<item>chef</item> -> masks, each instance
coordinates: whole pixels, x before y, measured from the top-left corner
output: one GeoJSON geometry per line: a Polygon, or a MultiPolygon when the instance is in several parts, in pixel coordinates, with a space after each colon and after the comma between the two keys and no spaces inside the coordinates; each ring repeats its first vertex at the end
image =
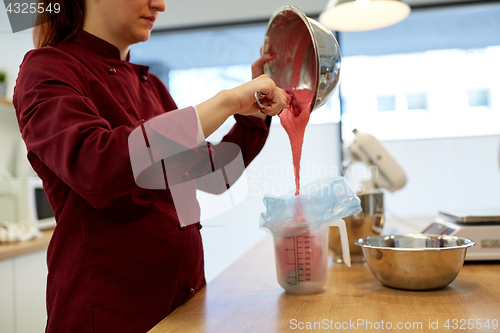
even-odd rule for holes
{"type": "MultiPolygon", "coordinates": [[[[57,222],[48,250],[47,310],[48,314],[47,332],[146,332],[205,285],[202,242],[199,223],[180,224],[170,189],[156,189],[152,186],[139,186],[132,167],[135,148],[129,145],[129,137],[139,129],[151,131],[147,137],[167,150],[171,147],[187,147],[181,157],[163,165],[164,173],[181,171],[192,179],[214,171],[214,161],[223,160],[228,153],[218,145],[197,145],[215,130],[231,115],[237,122],[221,143],[234,143],[240,148],[245,167],[260,152],[268,135],[271,116],[278,114],[286,105],[285,93],[263,74],[262,66],[274,57],[265,54],[252,65],[253,80],[235,88],[221,92],[204,103],[179,110],[166,88],[156,76],[148,72],[148,67],[129,63],[129,49],[132,44],[148,40],[158,13],[165,10],[165,0],[57,0],[40,2],[45,6],[56,3],[61,4],[59,13],[46,11],[39,19],[45,19],[46,23],[36,26],[34,32],[35,49],[27,53],[20,67],[13,100],[21,132],[27,147],[29,161],[42,180],[57,222]],[[262,106],[256,103],[255,92],[263,92],[262,106]]],[[[196,188],[190,188],[183,194],[193,202],[190,212],[199,218],[199,208],[194,197],[196,188]]]]}

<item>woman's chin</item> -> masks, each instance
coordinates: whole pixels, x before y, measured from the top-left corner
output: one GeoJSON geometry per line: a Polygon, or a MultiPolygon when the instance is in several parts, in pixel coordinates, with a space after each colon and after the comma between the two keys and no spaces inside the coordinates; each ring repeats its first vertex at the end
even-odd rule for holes
{"type": "Polygon", "coordinates": [[[148,41],[151,35],[151,31],[149,30],[136,34],[135,38],[135,43],[143,42],[148,41]]]}

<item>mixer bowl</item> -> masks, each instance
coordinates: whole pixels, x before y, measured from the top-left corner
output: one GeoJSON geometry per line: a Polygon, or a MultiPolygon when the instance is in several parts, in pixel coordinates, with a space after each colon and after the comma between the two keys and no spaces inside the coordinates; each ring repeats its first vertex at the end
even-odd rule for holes
{"type": "Polygon", "coordinates": [[[316,21],[307,17],[301,10],[291,5],[287,5],[279,8],[274,12],[268,24],[263,47],[263,53],[276,52],[276,57],[264,66],[264,73],[274,80],[277,86],[287,91],[306,89],[314,91],[314,97],[311,103],[311,112],[328,102],[339,82],[341,60],[340,49],[337,41],[331,31],[316,21]]]}
{"type": "Polygon", "coordinates": [[[368,266],[376,278],[385,285],[393,288],[411,290],[429,290],[442,288],[448,285],[455,279],[464,263],[467,248],[475,245],[474,241],[464,238],[452,236],[414,234],[416,235],[371,236],[358,239],[355,244],[362,247],[368,266]]]}
{"type": "MultiPolygon", "coordinates": [[[[384,192],[379,189],[362,193],[356,193],[360,200],[362,211],[349,217],[344,218],[346,225],[349,242],[349,248],[352,262],[365,262],[361,247],[355,246],[354,242],[360,238],[370,236],[380,235],[382,231],[385,222],[384,207],[384,192]]],[[[339,228],[331,227],[329,237],[329,247],[334,253],[334,260],[340,264],[343,259],[336,258],[343,253],[340,241],[339,228]]]]}

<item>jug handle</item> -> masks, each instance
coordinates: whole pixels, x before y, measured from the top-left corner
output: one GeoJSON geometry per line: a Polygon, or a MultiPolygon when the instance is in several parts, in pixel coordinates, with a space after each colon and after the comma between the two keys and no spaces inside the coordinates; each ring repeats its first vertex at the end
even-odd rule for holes
{"type": "Polygon", "coordinates": [[[343,258],[344,263],[349,267],[351,267],[351,262],[349,246],[348,238],[346,228],[345,222],[343,219],[339,219],[329,223],[330,226],[337,226],[339,229],[341,241],[343,258]]]}

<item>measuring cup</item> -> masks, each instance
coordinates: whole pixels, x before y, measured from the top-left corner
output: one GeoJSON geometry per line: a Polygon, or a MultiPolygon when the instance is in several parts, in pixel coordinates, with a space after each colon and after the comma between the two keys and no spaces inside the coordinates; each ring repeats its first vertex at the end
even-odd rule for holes
{"type": "Polygon", "coordinates": [[[277,277],[279,283],[288,293],[297,294],[310,294],[318,292],[326,283],[328,256],[328,242],[329,226],[335,226],[339,227],[341,241],[343,252],[343,259],[345,264],[350,267],[350,259],[349,246],[345,224],[344,220],[340,219],[329,223],[325,223],[313,230],[307,227],[293,228],[289,228],[283,229],[281,234],[273,234],[277,277]]]}

